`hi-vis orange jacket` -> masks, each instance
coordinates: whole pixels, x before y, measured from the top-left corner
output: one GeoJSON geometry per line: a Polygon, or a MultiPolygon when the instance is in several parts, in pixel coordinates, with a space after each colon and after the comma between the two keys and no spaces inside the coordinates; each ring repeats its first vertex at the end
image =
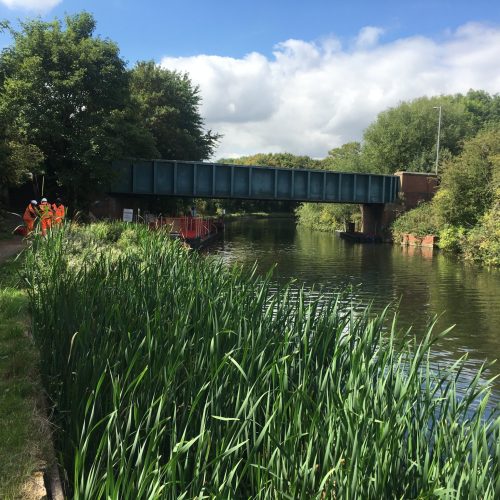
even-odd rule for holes
{"type": "Polygon", "coordinates": [[[40,215],[43,222],[43,220],[51,219],[52,217],[52,209],[51,205],[47,202],[40,202],[39,206],[40,215]]]}
{"type": "Polygon", "coordinates": [[[25,210],[23,217],[23,220],[27,221],[28,220],[35,220],[38,215],[38,213],[35,207],[34,207],[30,202],[25,210]]]}
{"type": "Polygon", "coordinates": [[[30,203],[29,203],[23,215],[23,219],[26,225],[28,232],[28,233],[34,230],[35,221],[38,215],[38,211],[36,207],[30,203]]]}
{"type": "Polygon", "coordinates": [[[61,204],[58,206],[54,203],[53,205],[52,203],[53,219],[55,224],[61,224],[65,216],[65,208],[63,204],[61,204]]]}

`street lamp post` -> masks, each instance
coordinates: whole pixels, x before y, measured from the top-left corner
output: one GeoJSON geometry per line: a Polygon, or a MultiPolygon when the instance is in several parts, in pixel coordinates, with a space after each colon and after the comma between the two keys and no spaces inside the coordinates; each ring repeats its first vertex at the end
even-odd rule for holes
{"type": "Polygon", "coordinates": [[[439,156],[440,136],[441,121],[442,113],[442,106],[436,106],[432,108],[435,109],[439,109],[438,128],[437,143],[436,154],[436,158],[435,167],[436,175],[438,175],[438,168],[439,156]]]}

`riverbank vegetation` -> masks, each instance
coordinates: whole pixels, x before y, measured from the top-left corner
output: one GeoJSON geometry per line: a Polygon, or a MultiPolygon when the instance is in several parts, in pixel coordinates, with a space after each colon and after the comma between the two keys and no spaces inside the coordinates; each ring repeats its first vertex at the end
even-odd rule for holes
{"type": "Polygon", "coordinates": [[[491,266],[500,266],[500,126],[492,126],[479,133],[474,137],[464,142],[462,153],[444,162],[440,188],[433,200],[401,216],[393,225],[393,230],[396,240],[400,239],[402,233],[414,233],[420,236],[427,234],[439,234],[439,246],[444,250],[462,254],[466,259],[491,266]]]}
{"type": "MultiPolygon", "coordinates": [[[[420,98],[402,103],[379,114],[374,122],[365,130],[362,142],[351,142],[330,150],[325,158],[321,160],[287,154],[260,154],[229,161],[242,164],[280,166],[288,168],[317,168],[338,171],[392,174],[399,170],[434,173],[435,169],[437,131],[437,107],[442,106],[439,174],[442,179],[441,200],[439,213],[430,214],[431,207],[419,209],[413,214],[408,214],[393,227],[396,237],[401,231],[419,233],[432,229],[436,231],[444,230],[441,240],[444,245],[459,226],[464,226],[467,233],[486,212],[482,209],[487,202],[492,210],[491,189],[486,188],[487,195],[483,204],[467,201],[471,197],[476,200],[485,193],[477,193],[475,181],[491,186],[490,173],[485,176],[479,172],[474,173],[473,145],[478,144],[475,156],[479,155],[480,143],[486,141],[490,150],[495,140],[486,136],[496,133],[500,123],[500,96],[489,94],[483,91],[470,90],[467,94],[446,95],[420,98]],[[467,175],[460,178],[461,165],[468,163],[467,175]],[[476,174],[484,178],[471,180],[476,174]]],[[[360,223],[360,208],[354,205],[312,204],[304,203],[295,208],[299,223],[312,228],[328,231],[345,228],[347,222],[360,223]]],[[[475,248],[484,244],[483,237],[486,233],[477,229],[474,233],[475,248]]],[[[494,151],[490,154],[491,170],[495,169],[494,151]]],[[[490,213],[488,217],[489,231],[495,215],[490,213]]],[[[458,248],[453,241],[446,249],[458,248]]],[[[498,243],[490,242],[489,247],[496,247],[498,243]]],[[[464,254],[473,254],[464,248],[464,254]]]]}
{"type": "Polygon", "coordinates": [[[47,466],[50,453],[50,435],[42,406],[42,390],[39,375],[39,356],[32,340],[28,334],[29,328],[28,296],[20,278],[22,263],[20,259],[0,263],[0,499],[33,498],[30,493],[33,474],[42,471],[47,466]]]}
{"type": "Polygon", "coordinates": [[[347,297],[309,296],[291,285],[277,288],[271,279],[186,250],[161,232],[151,233],[139,226],[97,224],[80,228],[73,226],[34,241],[26,259],[25,276],[29,289],[34,335],[41,352],[44,382],[54,405],[58,452],[68,481],[68,494],[74,498],[191,498],[195,497],[248,498],[408,498],[441,496],[494,498],[500,494],[500,417],[488,404],[489,389],[480,372],[462,388],[464,361],[438,369],[430,361],[434,331],[420,345],[408,334],[401,334],[385,314],[376,316],[369,310],[354,312],[347,297]]]}
{"type": "MultiPolygon", "coordinates": [[[[434,234],[439,236],[439,245],[443,250],[461,254],[468,260],[491,266],[500,266],[500,96],[472,90],[465,95],[426,97],[403,103],[379,114],[376,121],[365,130],[363,143],[350,143],[330,151],[328,157],[321,161],[321,168],[342,171],[392,173],[398,170],[433,172],[436,149],[435,106],[443,106],[443,119],[441,133],[439,175],[440,187],[433,201],[424,204],[402,215],[392,225],[394,241],[400,241],[402,233],[413,233],[419,236],[434,234]]],[[[317,229],[343,229],[347,220],[359,220],[359,210],[355,206],[302,204],[297,210],[299,223],[317,229]]]]}

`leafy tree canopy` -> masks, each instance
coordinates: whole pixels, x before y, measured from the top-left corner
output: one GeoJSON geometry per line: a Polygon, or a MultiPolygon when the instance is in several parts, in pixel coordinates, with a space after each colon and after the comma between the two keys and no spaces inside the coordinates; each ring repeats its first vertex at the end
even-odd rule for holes
{"type": "Polygon", "coordinates": [[[289,153],[261,153],[253,155],[240,157],[239,158],[221,159],[217,161],[223,163],[247,165],[283,167],[284,168],[319,168],[321,163],[319,160],[316,160],[308,156],[299,156],[289,153]]]}
{"type": "Polygon", "coordinates": [[[442,106],[442,116],[440,150],[442,156],[450,153],[455,155],[460,149],[461,141],[472,134],[474,130],[463,103],[450,96],[432,97],[423,97],[410,102],[405,102],[394,108],[389,109],[379,114],[376,121],[367,128],[364,135],[364,147],[363,156],[366,167],[373,172],[392,173],[399,170],[418,171],[432,171],[435,164],[438,121],[438,111],[437,106],[442,106]]]}
{"type": "Polygon", "coordinates": [[[43,153],[37,146],[27,143],[24,137],[13,134],[5,122],[1,119],[0,124],[0,186],[4,187],[9,186],[17,186],[30,179],[33,173],[38,172],[44,159],[43,153]]]}
{"type": "Polygon", "coordinates": [[[14,43],[2,51],[0,58],[0,111],[11,132],[38,148],[45,157],[44,169],[50,186],[54,189],[56,183],[75,195],[92,192],[103,176],[109,160],[122,155],[124,143],[130,150],[136,145],[138,152],[152,153],[152,141],[142,133],[140,127],[132,127],[133,116],[127,114],[125,105],[128,93],[128,75],[116,45],[112,42],[94,36],[95,22],[91,15],[84,12],[60,21],[44,22],[38,19],[22,23],[20,32],[9,28],[14,43]]]}
{"type": "Polygon", "coordinates": [[[130,86],[132,98],[139,113],[141,121],[154,138],[156,147],[162,158],[185,160],[201,160],[211,157],[220,136],[211,131],[203,132],[203,120],[199,113],[199,107],[201,100],[198,87],[192,84],[187,74],[183,74],[163,68],[157,65],[152,61],[147,62],[140,62],[132,69],[130,86]]]}
{"type": "Polygon", "coordinates": [[[361,172],[365,170],[363,163],[361,142],[349,142],[340,147],[331,149],[328,153],[328,155],[321,163],[322,168],[335,171],[354,172],[361,172]]]}
{"type": "Polygon", "coordinates": [[[187,76],[163,69],[152,63],[140,63],[128,71],[115,42],[95,36],[95,21],[91,14],[83,13],[46,23],[38,18],[22,23],[18,32],[5,23],[1,26],[11,34],[13,43],[0,53],[0,155],[4,160],[0,169],[0,178],[11,185],[23,181],[29,173],[44,173],[47,187],[53,192],[61,191],[66,193],[73,204],[85,205],[92,195],[107,185],[110,160],[126,157],[157,157],[198,160],[208,158],[212,153],[219,136],[211,132],[203,133],[203,122],[198,110],[200,100],[198,88],[193,86],[187,76]]]}

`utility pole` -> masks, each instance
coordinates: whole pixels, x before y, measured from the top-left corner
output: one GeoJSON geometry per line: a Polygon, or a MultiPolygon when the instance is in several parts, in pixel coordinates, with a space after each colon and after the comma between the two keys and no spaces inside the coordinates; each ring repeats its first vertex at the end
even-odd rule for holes
{"type": "Polygon", "coordinates": [[[442,113],[442,106],[436,106],[432,108],[435,109],[439,109],[438,128],[437,141],[436,156],[435,169],[436,177],[438,174],[438,168],[439,156],[440,136],[441,121],[442,113]]]}

